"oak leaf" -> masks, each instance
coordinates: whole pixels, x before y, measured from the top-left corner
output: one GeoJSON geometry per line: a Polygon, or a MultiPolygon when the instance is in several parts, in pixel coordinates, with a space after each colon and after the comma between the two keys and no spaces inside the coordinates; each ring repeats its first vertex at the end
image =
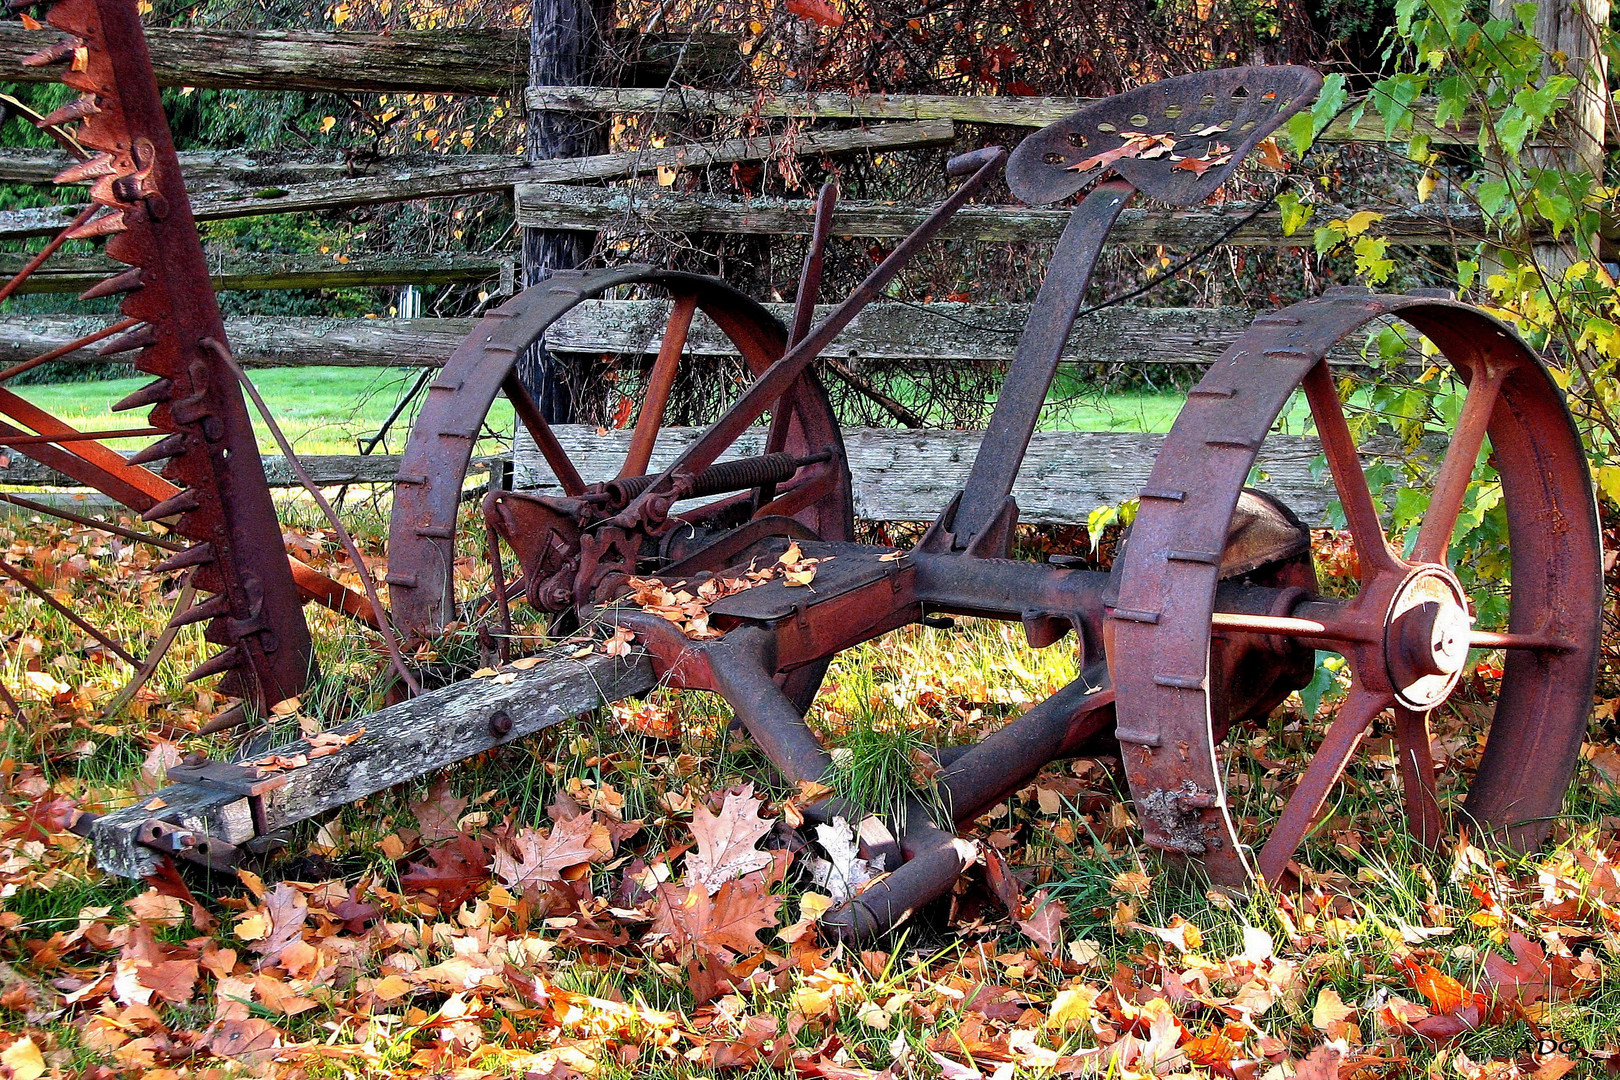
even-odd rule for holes
{"type": "Polygon", "coordinates": [[[843,24],[845,17],[825,0],[786,0],[785,7],[790,14],[813,21],[828,27],[836,27],[843,24]]]}
{"type": "Polygon", "coordinates": [[[268,934],[250,944],[250,948],[262,955],[259,967],[277,963],[291,946],[302,941],[302,932],[308,917],[308,905],[302,893],[283,881],[264,896],[263,911],[270,923],[268,934]]]}
{"type": "Polygon", "coordinates": [[[601,854],[601,845],[593,842],[593,833],[599,830],[605,833],[591,815],[584,814],[556,822],[548,834],[532,828],[521,829],[511,840],[510,847],[498,847],[494,854],[491,869],[495,877],[506,885],[524,887],[547,882],[557,883],[565,880],[565,872],[584,865],[601,854]]]}
{"type": "Polygon", "coordinates": [[[758,816],[762,801],[754,797],[750,784],[725,792],[720,811],[714,814],[700,803],[694,806],[691,830],[697,842],[697,849],[686,857],[687,882],[703,887],[708,895],[713,895],[726,883],[770,865],[773,856],[755,846],[775,824],[758,816]]]}

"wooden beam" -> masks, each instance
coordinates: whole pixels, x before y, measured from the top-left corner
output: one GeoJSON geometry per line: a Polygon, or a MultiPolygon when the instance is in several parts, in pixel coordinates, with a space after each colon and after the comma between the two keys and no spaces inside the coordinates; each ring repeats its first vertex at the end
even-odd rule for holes
{"type": "MultiPolygon", "coordinates": [[[[462,166],[450,164],[320,182],[266,188],[248,194],[206,195],[191,199],[194,216],[200,221],[311,211],[327,211],[357,206],[506,190],[521,182],[558,183],[610,179],[654,173],[660,168],[699,168],[708,165],[769,158],[785,153],[803,156],[945,144],[954,138],[954,125],[946,119],[890,124],[870,128],[806,133],[789,141],[776,135],[614,153],[537,163],[462,166]]],[[[0,211],[0,238],[54,234],[79,208],[57,207],[44,210],[0,211]]]]}
{"type": "MultiPolygon", "coordinates": [[[[563,646],[543,654],[546,660],[503,681],[469,678],[330,729],[334,735],[357,737],[332,753],[285,772],[286,785],[263,796],[266,833],[452,765],[471,756],[522,739],[626,697],[646,693],[657,684],[645,655],[616,658],[598,652],[576,659],[577,646],[563,646]]],[[[156,869],[157,853],[135,841],[147,820],[158,819],[232,845],[244,843],[256,835],[248,800],[228,790],[192,784],[174,784],[93,821],[89,834],[99,869],[124,877],[141,877],[156,869]]],[[[262,756],[307,754],[310,744],[298,740],[272,749],[262,756]]]]}
{"type": "MultiPolygon", "coordinates": [[[[661,113],[673,116],[790,117],[813,119],[909,120],[946,119],[964,123],[1030,127],[1041,127],[1064,118],[1097,99],[1080,97],[1003,97],[983,95],[876,94],[861,97],[837,93],[785,93],[769,96],[740,92],[695,90],[683,87],[640,89],[609,87],[530,87],[525,94],[530,109],[633,113],[661,113]]],[[[1388,141],[1381,118],[1371,109],[1354,125],[1348,113],[1334,121],[1319,139],[1323,141],[1388,141]]],[[[1435,103],[1421,100],[1414,105],[1419,130],[1429,132],[1434,142],[1474,144],[1478,135],[1477,123],[1469,119],[1442,129],[1434,125],[1435,103]]]]}
{"type": "MultiPolygon", "coordinates": [[[[249,367],[356,366],[438,367],[475,325],[472,319],[363,319],[255,316],[227,318],[226,332],[239,359],[249,367]]],[[[914,304],[886,301],[869,305],[825,352],[844,360],[1008,362],[1029,307],[1025,305],[939,303],[914,304]]],[[[1211,363],[1248,325],[1254,313],[1244,308],[1160,308],[1117,306],[1079,319],[1063,353],[1069,363],[1211,363]]],[[[558,352],[592,354],[656,350],[669,307],[661,300],[589,301],[581,304],[548,330],[549,347],[558,352]]],[[[104,327],[111,317],[16,314],[0,317],[0,367],[27,359],[104,327]]],[[[731,343],[701,314],[694,320],[687,349],[705,355],[735,355],[731,343]]],[[[88,348],[63,358],[68,362],[105,360],[88,348]]],[[[1358,358],[1354,348],[1340,347],[1333,360],[1354,363],[1358,358]]],[[[789,315],[788,304],[766,305],[781,318],[789,315]]]]}
{"type": "MultiPolygon", "coordinates": [[[[399,455],[382,454],[356,455],[302,455],[298,460],[314,481],[321,486],[334,487],[346,484],[369,484],[392,483],[398,471],[399,455]]],[[[9,462],[0,468],[0,485],[27,487],[77,488],[78,482],[12,450],[7,456],[9,462]]],[[[284,458],[277,453],[262,457],[268,485],[273,488],[295,488],[301,485],[284,458]]],[[[471,469],[483,472],[506,460],[503,456],[474,457],[471,469]]],[[[99,506],[86,512],[103,512],[99,506]]],[[[406,430],[402,427],[399,433],[402,438],[406,430]]]]}
{"type": "MultiPolygon", "coordinates": [[[[269,150],[235,150],[185,151],[178,153],[187,190],[193,197],[207,195],[248,197],[263,190],[370,175],[439,169],[451,164],[461,169],[521,165],[521,158],[515,155],[478,155],[422,154],[348,158],[337,153],[319,157],[269,150]]],[[[38,148],[0,148],[0,182],[51,185],[55,177],[73,161],[64,151],[38,148]]]]}
{"type": "MultiPolygon", "coordinates": [[[[526,29],[462,29],[379,33],[148,27],[145,33],[159,85],[284,91],[457,93],[516,98],[527,83],[529,44],[526,29]]],[[[663,85],[676,70],[682,78],[737,69],[742,61],[734,38],[719,34],[642,35],[626,31],[614,38],[614,53],[626,84],[663,85]]],[[[11,22],[0,24],[0,81],[21,82],[57,81],[60,67],[23,67],[22,59],[64,37],[58,30],[33,31],[11,22]]]]}
{"type": "MultiPolygon", "coordinates": [[[[1146,482],[1165,436],[1130,432],[1047,431],[1034,434],[1014,491],[1023,523],[1084,525],[1091,510],[1135,498],[1146,482]]],[[[864,521],[931,521],[965,483],[984,431],[969,431],[863,428],[845,430],[844,437],[854,485],[855,516],[864,521]]],[[[1256,486],[1279,497],[1309,525],[1321,524],[1330,502],[1337,499],[1330,478],[1313,468],[1321,452],[1316,439],[1275,435],[1262,444],[1258,464],[1264,479],[1256,486]]],[[[560,440],[586,481],[613,478],[624,459],[631,433],[565,425],[556,429],[560,440]]],[[[526,434],[519,434],[515,455],[514,486],[544,494],[560,494],[562,489],[526,434]]],[[[649,469],[656,473],[666,467],[705,429],[673,428],[661,432],[649,469]]],[[[763,428],[747,432],[721,459],[763,453],[763,428]]]]}
{"type": "MultiPolygon", "coordinates": [[[[506,296],[513,285],[515,260],[511,257],[460,253],[346,257],[312,254],[235,253],[210,257],[212,283],[216,290],[269,290],[457,284],[498,281],[501,286],[493,291],[506,296]]],[[[18,293],[52,294],[79,293],[109,275],[127,270],[126,265],[99,255],[57,255],[23,283],[18,293]]],[[[29,258],[25,252],[0,253],[0,280],[17,272],[29,258]]]]}
{"type": "MultiPolygon", "coordinates": [[[[746,199],[698,193],[673,194],[645,185],[579,188],[521,183],[515,190],[517,220],[521,225],[627,232],[660,231],[670,233],[706,232],[807,235],[813,219],[813,204],[810,200],[746,199]]],[[[1194,247],[1213,241],[1252,209],[1234,202],[1219,209],[1175,210],[1135,207],[1125,210],[1108,236],[1111,243],[1194,247]]],[[[1071,212],[1013,206],[969,205],[956,214],[940,234],[945,239],[1055,242],[1071,212]]],[[[1482,234],[1483,222],[1476,208],[1419,206],[1385,211],[1378,228],[1395,242],[1415,244],[1471,244],[1482,234]]],[[[839,203],[832,223],[835,235],[884,238],[904,237],[924,219],[931,208],[850,199],[839,203]]],[[[1267,209],[1225,241],[1237,245],[1309,247],[1313,238],[1309,229],[1284,237],[1279,212],[1267,209]]],[[[1321,223],[1351,215],[1348,207],[1318,206],[1313,220],[1321,223]]]]}

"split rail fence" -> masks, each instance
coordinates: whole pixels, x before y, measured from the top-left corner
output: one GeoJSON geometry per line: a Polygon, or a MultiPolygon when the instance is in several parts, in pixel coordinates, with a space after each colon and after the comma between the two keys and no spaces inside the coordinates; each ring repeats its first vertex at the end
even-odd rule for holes
{"type": "MultiPolygon", "coordinates": [[[[668,168],[945,145],[956,139],[958,123],[1040,127],[1080,108],[1088,99],[782,93],[776,96],[672,87],[671,82],[715,80],[736,60],[735,45],[722,37],[640,38],[618,43],[631,59],[627,78],[652,87],[526,87],[528,35],[513,30],[376,34],[163,29],[149,31],[155,67],[163,85],[309,91],[446,93],[522,98],[530,110],[709,118],[751,116],[844,121],[841,128],[709,142],[525,164],[521,156],[475,155],[355,162],[226,150],[181,155],[198,220],[326,210],[499,191],[511,193],[518,226],[582,231],[804,235],[812,222],[809,201],[676,193],[648,184],[603,186],[668,168]]],[[[246,366],[437,366],[472,325],[471,319],[251,318],[227,322],[232,347],[246,366]]],[[[871,305],[827,351],[833,362],[861,359],[1002,364],[1010,359],[1026,306],[884,301],[871,305]]],[[[1017,493],[1027,522],[1082,523],[1091,508],[1135,496],[1151,465],[1160,437],[1116,432],[1037,434],[1017,493]]],[[[860,517],[873,520],[930,519],[966,475],[980,432],[859,428],[848,433],[860,517]]],[[[220,289],[294,289],[472,282],[506,295],[521,278],[510,256],[443,253],[430,256],[235,256],[221,259],[213,270],[220,289]]],[[[1211,362],[1250,321],[1247,309],[1118,306],[1079,321],[1067,348],[1074,361],[1140,364],[1211,362]]],[[[658,301],[609,300],[584,303],[547,337],[553,353],[627,352],[655,343],[666,312],[658,301]]],[[[1116,243],[1193,248],[1216,239],[1251,208],[1234,206],[1167,213],[1128,210],[1110,238],[1116,243]]],[[[974,205],[952,220],[943,237],[989,242],[1054,241],[1067,215],[1063,210],[974,205]]],[[[1460,205],[1433,203],[1387,213],[1380,227],[1412,246],[1467,244],[1481,232],[1479,217],[1460,205]]],[[[83,316],[0,313],[0,366],[72,341],[108,320],[83,316]]],[[[1267,444],[1268,486],[1309,518],[1322,512],[1331,493],[1310,469],[1314,443],[1294,438],[1267,444]]],[[[905,235],[929,208],[854,200],[838,205],[834,234],[880,240],[905,235]]],[[[315,478],[327,484],[388,482],[398,459],[358,455],[310,458],[315,478]]],[[[104,276],[111,264],[98,256],[54,260],[23,291],[69,294],[104,276]]],[[[0,80],[29,82],[49,75],[19,63],[56,33],[0,25],[0,80]]],[[[47,183],[68,161],[50,150],[0,150],[0,183],[47,183]]],[[[76,206],[0,211],[0,239],[54,234],[76,206]]],[[[1256,215],[1223,242],[1251,246],[1298,246],[1307,238],[1285,236],[1275,210],[1256,215]]],[[[53,486],[66,480],[14,454],[0,485],[53,486]]],[[[1342,117],[1324,134],[1324,140],[1383,141],[1382,121],[1370,116],[1353,126],[1342,117]]],[[[588,460],[613,444],[592,428],[564,427],[564,445],[588,460]]],[[[693,350],[725,351],[724,337],[700,318],[689,340],[693,350]]],[[[518,483],[548,482],[519,449],[518,483]]],[[[1465,122],[1442,131],[1440,139],[1472,143],[1477,132],[1465,122]]],[[[272,484],[294,484],[285,462],[268,460],[272,484]]],[[[676,429],[660,452],[668,461],[685,435],[676,429]]],[[[87,349],[64,362],[96,360],[87,349]]],[[[0,271],[25,257],[6,253],[0,271]]]]}

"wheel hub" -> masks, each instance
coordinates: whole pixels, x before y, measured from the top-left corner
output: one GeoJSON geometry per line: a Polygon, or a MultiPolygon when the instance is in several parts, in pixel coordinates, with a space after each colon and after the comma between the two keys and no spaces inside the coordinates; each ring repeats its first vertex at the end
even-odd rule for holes
{"type": "Polygon", "coordinates": [[[1397,701],[1419,711],[1434,708],[1452,692],[1466,665],[1472,619],[1468,612],[1466,595],[1454,574],[1444,567],[1431,565],[1416,567],[1398,587],[1385,620],[1384,643],[1386,665],[1397,701]]]}

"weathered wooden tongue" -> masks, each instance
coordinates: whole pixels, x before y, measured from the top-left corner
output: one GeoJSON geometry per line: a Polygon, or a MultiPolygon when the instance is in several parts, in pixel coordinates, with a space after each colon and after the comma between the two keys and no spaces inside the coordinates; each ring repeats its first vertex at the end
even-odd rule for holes
{"type": "Polygon", "coordinates": [[[1207,199],[1256,145],[1314,99],[1323,81],[1317,72],[1300,66],[1252,66],[1209,71],[1163,80],[1099,101],[1025,139],[1010,156],[1006,179],[1017,198],[1035,206],[1068,198],[1112,170],[1152,198],[1174,205],[1195,205],[1207,199]]]}

